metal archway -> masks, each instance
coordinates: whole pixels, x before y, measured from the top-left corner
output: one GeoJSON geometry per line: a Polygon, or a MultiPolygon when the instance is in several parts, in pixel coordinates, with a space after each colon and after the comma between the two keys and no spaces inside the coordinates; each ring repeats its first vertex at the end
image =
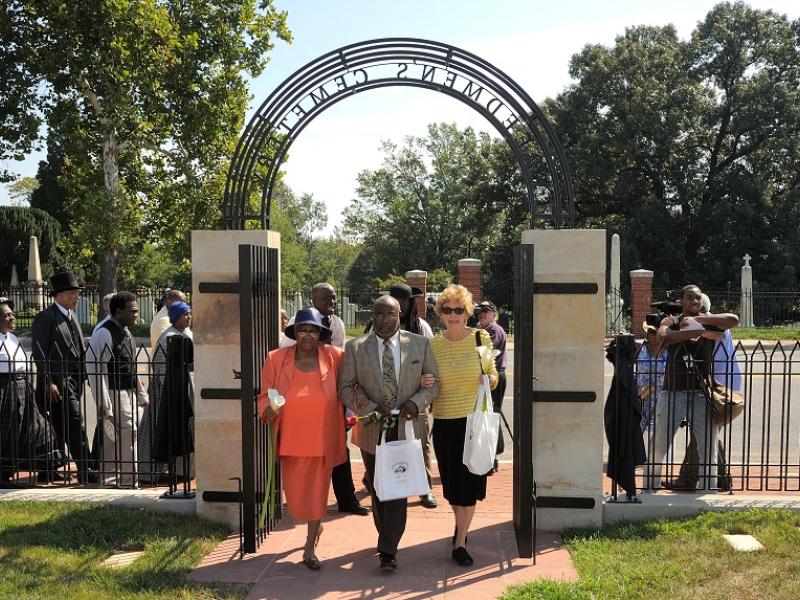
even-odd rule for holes
{"type": "Polygon", "coordinates": [[[574,226],[574,190],[566,156],[553,128],[541,110],[524,90],[504,72],[470,52],[439,42],[410,38],[385,38],[356,43],[327,53],[299,69],[274,90],[253,116],[241,136],[229,167],[225,190],[224,225],[226,229],[245,229],[248,222],[258,222],[263,229],[269,229],[272,196],[280,169],[293,142],[306,126],[327,108],[356,93],[384,87],[416,87],[444,93],[468,105],[486,118],[507,142],[521,170],[527,191],[531,228],[540,225],[558,228],[574,226]],[[544,160],[549,179],[545,182],[535,181],[531,165],[544,160]],[[248,208],[251,196],[260,190],[260,214],[255,214],[248,208]],[[537,195],[544,187],[545,201],[537,201],[537,195]]]}

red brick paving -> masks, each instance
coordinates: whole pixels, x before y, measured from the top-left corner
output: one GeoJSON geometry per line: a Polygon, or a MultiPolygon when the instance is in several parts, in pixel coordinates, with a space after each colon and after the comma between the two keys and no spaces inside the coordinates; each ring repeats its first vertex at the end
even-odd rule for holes
{"type": "MultiPolygon", "coordinates": [[[[498,598],[508,586],[543,578],[572,581],[578,577],[568,553],[562,546],[560,535],[539,532],[537,563],[518,557],[511,519],[512,491],[511,464],[502,464],[500,472],[489,479],[487,499],[478,505],[469,538],[468,548],[475,561],[471,568],[458,567],[450,558],[453,523],[452,513],[442,498],[438,479],[434,483],[434,492],[441,503],[438,509],[425,509],[416,501],[410,503],[407,527],[398,554],[398,570],[388,574],[380,571],[375,549],[377,537],[371,516],[363,517],[338,513],[332,493],[317,554],[323,567],[314,573],[300,563],[306,528],[287,517],[267,538],[257,553],[238,560],[238,536],[232,536],[205,558],[192,574],[193,580],[231,582],[253,584],[247,599],[301,600],[312,599],[394,599],[417,600],[452,597],[461,600],[498,598]]],[[[353,462],[353,470],[358,494],[364,504],[369,505],[370,500],[360,483],[363,472],[362,464],[353,462]]]]}

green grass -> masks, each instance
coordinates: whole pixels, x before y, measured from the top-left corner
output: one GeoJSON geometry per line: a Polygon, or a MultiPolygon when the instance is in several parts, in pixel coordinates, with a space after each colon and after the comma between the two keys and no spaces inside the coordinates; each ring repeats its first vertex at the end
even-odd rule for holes
{"type": "Polygon", "coordinates": [[[760,328],[745,328],[739,327],[733,330],[733,335],[734,339],[780,340],[800,340],[800,328],[796,327],[782,327],[760,328]]]}
{"type": "Polygon", "coordinates": [[[193,599],[243,599],[247,590],[241,586],[209,585],[189,582],[186,575],[226,534],[225,527],[194,517],[113,506],[49,502],[1,502],[0,507],[0,598],[53,599],[193,599]],[[146,553],[131,565],[121,570],[99,566],[114,550],[141,547],[146,553]]]}
{"type": "Polygon", "coordinates": [[[674,600],[701,598],[705,600],[758,600],[795,600],[800,597],[800,563],[797,559],[797,547],[800,542],[800,514],[789,511],[752,510],[744,512],[709,513],[685,520],[630,523],[607,527],[599,531],[572,531],[565,534],[565,542],[580,576],[576,583],[559,583],[547,580],[509,588],[501,598],[507,600],[627,600],[660,598],[674,600]],[[752,534],[765,546],[764,550],[751,553],[735,552],[724,539],[722,534],[752,534]]]}

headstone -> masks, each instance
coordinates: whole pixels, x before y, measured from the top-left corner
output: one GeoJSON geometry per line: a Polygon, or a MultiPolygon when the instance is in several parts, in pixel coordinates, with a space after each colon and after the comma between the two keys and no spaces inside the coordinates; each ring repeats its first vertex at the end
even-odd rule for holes
{"type": "Polygon", "coordinates": [[[43,309],[44,305],[44,283],[42,279],[41,266],[38,244],[38,240],[36,236],[31,236],[29,247],[28,276],[25,285],[25,308],[31,308],[38,311],[43,309]]]}
{"type": "Polygon", "coordinates": [[[19,286],[19,279],[16,266],[17,265],[13,264],[12,265],[10,280],[10,287],[14,287],[19,286]]]}
{"type": "Polygon", "coordinates": [[[36,236],[31,236],[30,239],[29,251],[28,274],[27,282],[42,282],[41,266],[39,253],[38,240],[36,236]]]}
{"type": "Polygon", "coordinates": [[[622,311],[623,303],[620,290],[621,286],[620,266],[621,262],[620,255],[620,236],[615,233],[611,239],[610,276],[606,307],[607,307],[607,327],[616,332],[622,331],[622,311]]]}
{"type": "Polygon", "coordinates": [[[298,311],[303,307],[303,300],[302,295],[300,291],[296,291],[294,295],[294,303],[293,310],[290,315],[287,311],[287,313],[290,318],[298,311]]]}
{"type": "Polygon", "coordinates": [[[749,263],[752,257],[747,253],[743,258],[745,262],[741,269],[741,304],[740,327],[754,327],[753,316],[753,287],[752,268],[749,263]]]}

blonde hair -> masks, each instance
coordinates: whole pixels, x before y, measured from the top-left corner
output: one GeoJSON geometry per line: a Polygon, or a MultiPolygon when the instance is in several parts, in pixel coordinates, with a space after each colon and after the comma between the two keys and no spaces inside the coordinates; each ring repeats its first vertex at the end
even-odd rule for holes
{"type": "Polygon", "coordinates": [[[437,298],[435,310],[436,314],[442,316],[442,307],[447,303],[460,303],[465,309],[467,315],[470,316],[474,313],[473,297],[467,288],[458,284],[451,284],[437,298]]]}

